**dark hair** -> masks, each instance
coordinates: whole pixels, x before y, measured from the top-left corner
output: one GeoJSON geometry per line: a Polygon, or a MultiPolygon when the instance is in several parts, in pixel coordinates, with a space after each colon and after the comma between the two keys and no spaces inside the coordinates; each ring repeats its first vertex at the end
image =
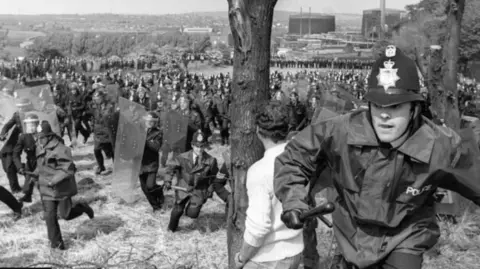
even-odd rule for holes
{"type": "Polygon", "coordinates": [[[262,107],[256,117],[256,124],[259,128],[259,134],[264,137],[270,139],[275,143],[277,143],[286,139],[288,134],[289,124],[289,114],[288,109],[286,105],[279,102],[269,102],[268,104],[262,107]]]}

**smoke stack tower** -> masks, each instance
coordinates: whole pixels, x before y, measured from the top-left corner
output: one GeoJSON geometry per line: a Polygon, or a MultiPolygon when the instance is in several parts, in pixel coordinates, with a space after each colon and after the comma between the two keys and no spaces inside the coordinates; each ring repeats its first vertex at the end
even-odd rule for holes
{"type": "Polygon", "coordinates": [[[300,36],[303,36],[303,30],[302,32],[303,28],[302,30],[303,26],[303,16],[302,7],[300,10],[300,18],[301,16],[300,23],[300,36]]]}
{"type": "Polygon", "coordinates": [[[380,37],[383,38],[384,38],[385,34],[385,27],[386,5],[385,1],[387,0],[380,0],[380,37]]]}
{"type": "Polygon", "coordinates": [[[308,33],[310,37],[311,34],[311,7],[309,7],[309,32],[308,33]]]}

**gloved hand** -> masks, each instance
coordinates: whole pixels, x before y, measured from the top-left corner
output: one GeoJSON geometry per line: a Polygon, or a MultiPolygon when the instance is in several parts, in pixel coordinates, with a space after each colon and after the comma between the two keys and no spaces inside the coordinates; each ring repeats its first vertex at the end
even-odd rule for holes
{"type": "Polygon", "coordinates": [[[187,192],[191,192],[196,188],[193,186],[189,185],[187,188],[187,192]]]}
{"type": "Polygon", "coordinates": [[[1,135],[3,136],[0,136],[0,141],[5,141],[6,140],[6,136],[5,135],[1,135]]]}
{"type": "Polygon", "coordinates": [[[22,168],[18,169],[18,174],[23,175],[25,175],[25,170],[22,166],[22,168]]]}
{"type": "Polygon", "coordinates": [[[300,216],[303,212],[299,209],[294,209],[292,210],[286,211],[282,213],[281,218],[282,222],[289,228],[295,230],[302,229],[304,225],[304,222],[300,220],[300,216]]]}
{"type": "Polygon", "coordinates": [[[208,188],[207,192],[207,196],[208,198],[212,198],[213,196],[213,194],[214,190],[212,185],[211,184],[208,188]]]}
{"type": "Polygon", "coordinates": [[[165,181],[163,187],[164,189],[168,191],[169,190],[171,190],[171,185],[172,185],[170,181],[165,181]]]}

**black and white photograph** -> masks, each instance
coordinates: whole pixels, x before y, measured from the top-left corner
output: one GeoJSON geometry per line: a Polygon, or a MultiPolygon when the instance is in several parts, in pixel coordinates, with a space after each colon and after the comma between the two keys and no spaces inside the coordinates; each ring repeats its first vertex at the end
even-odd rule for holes
{"type": "Polygon", "coordinates": [[[480,269],[480,0],[174,0],[80,0],[0,0],[0,268],[124,269],[480,269]]]}

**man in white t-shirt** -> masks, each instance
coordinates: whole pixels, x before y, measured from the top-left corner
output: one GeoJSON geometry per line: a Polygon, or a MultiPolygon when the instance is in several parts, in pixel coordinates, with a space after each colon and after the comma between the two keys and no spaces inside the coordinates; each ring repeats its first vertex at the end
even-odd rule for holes
{"type": "Polygon", "coordinates": [[[263,108],[256,118],[257,130],[257,136],[263,144],[265,149],[264,157],[250,167],[247,174],[247,192],[249,204],[246,214],[244,241],[241,249],[235,258],[237,268],[251,269],[260,268],[283,268],[296,269],[300,264],[304,247],[302,230],[295,230],[287,228],[281,220],[282,205],[274,194],[273,183],[275,158],[284,151],[287,139],[289,119],[287,106],[279,103],[273,102],[263,108]]]}

